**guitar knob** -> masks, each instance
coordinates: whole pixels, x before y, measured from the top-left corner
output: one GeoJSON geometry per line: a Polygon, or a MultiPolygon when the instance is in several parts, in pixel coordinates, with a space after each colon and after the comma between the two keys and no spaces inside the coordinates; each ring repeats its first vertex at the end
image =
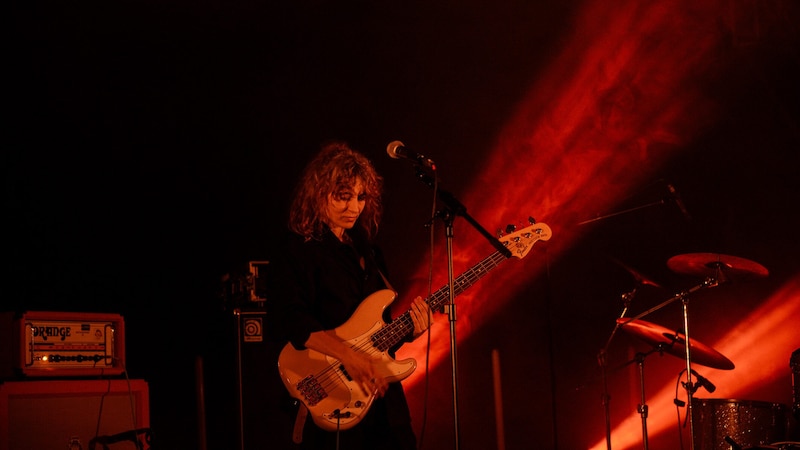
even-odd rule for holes
{"type": "Polygon", "coordinates": [[[506,233],[512,233],[516,230],[516,226],[512,224],[508,224],[506,227],[506,233]]]}
{"type": "Polygon", "coordinates": [[[535,224],[536,222],[535,218],[531,216],[529,216],[528,220],[531,225],[535,224]]]}

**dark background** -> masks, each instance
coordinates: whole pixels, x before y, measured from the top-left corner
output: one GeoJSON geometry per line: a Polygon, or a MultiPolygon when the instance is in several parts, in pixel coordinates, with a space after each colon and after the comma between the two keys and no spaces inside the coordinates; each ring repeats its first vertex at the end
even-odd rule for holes
{"type": "MultiPolygon", "coordinates": [[[[151,423],[166,448],[195,448],[198,442],[195,358],[206,358],[211,401],[209,440],[225,449],[232,429],[228,394],[234,391],[229,339],[233,340],[230,307],[220,296],[221,275],[242,269],[249,260],[268,260],[273,238],[281,233],[292,186],[303,165],[325,139],[342,137],[369,155],[387,181],[387,217],[380,236],[397,280],[409,279],[426,250],[427,192],[404,162],[391,160],[383,153],[387,143],[398,138],[436,159],[449,172],[448,188],[458,195],[466,190],[516,101],[552,56],[581,2],[423,3],[355,2],[184,2],[174,0],[158,2],[32,2],[14,6],[5,63],[7,111],[4,151],[4,310],[109,311],[125,317],[128,373],[150,382],[151,423]]],[[[742,49],[730,42],[723,57],[738,62],[713,81],[722,110],[721,118],[657,175],[678,185],[694,220],[687,224],[676,209],[657,208],[592,226],[585,240],[559,255],[548,254],[549,279],[537,281],[462,345],[464,373],[483,370],[493,337],[506,334],[511,342],[525,341],[537,353],[508,374],[531,381],[536,414],[509,412],[509,448],[571,448],[594,443],[604,435],[595,392],[575,394],[571,386],[582,384],[618,310],[617,295],[630,288],[630,275],[607,261],[611,253],[670,286],[686,284],[665,268],[669,256],[703,250],[751,258],[770,268],[770,279],[745,302],[729,306],[719,328],[754,309],[767,294],[798,274],[800,102],[797,5],[775,1],[761,6],[784,16],[763,15],[764,40],[742,49]],[[519,314],[541,318],[517,338],[506,325],[519,314]],[[577,429],[591,430],[592,438],[579,441],[577,429]]],[[[467,442],[489,443],[475,434],[490,413],[465,414],[467,442]]],[[[447,447],[447,426],[427,430],[430,441],[447,447]]],[[[445,394],[449,375],[445,364],[431,374],[445,394]]],[[[464,391],[478,392],[483,379],[465,376],[464,391]]],[[[254,356],[247,369],[261,375],[265,362],[254,356]]],[[[647,197],[647,188],[627,200],[631,207],[647,197]]],[[[669,291],[644,293],[653,305],[669,291]]],[[[492,406],[465,400],[468,412],[492,406]]],[[[700,305],[698,316],[708,319],[716,314],[700,305]]],[[[780,386],[754,395],[774,397],[780,386]]]]}

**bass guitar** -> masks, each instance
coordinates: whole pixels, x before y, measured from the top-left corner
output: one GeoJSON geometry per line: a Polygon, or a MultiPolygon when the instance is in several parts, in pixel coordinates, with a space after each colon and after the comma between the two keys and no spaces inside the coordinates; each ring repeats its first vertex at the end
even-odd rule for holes
{"type": "MultiPolygon", "coordinates": [[[[278,361],[278,367],[283,382],[290,394],[304,404],[316,425],[328,431],[346,430],[358,424],[367,413],[375,398],[374,394],[364,392],[348,375],[340,361],[312,349],[297,350],[289,342],[281,351],[278,361]]],[[[363,300],[354,313],[345,323],[334,330],[336,336],[354,349],[368,354],[379,360],[378,373],[390,382],[401,381],[410,375],[416,368],[416,362],[413,358],[397,361],[388,354],[388,350],[413,333],[413,324],[409,310],[388,323],[383,320],[383,311],[396,299],[396,293],[388,288],[371,294],[363,300]]],[[[551,230],[546,224],[538,223],[499,238],[503,245],[511,251],[512,257],[523,258],[537,241],[551,239],[551,230]]],[[[488,273],[507,258],[499,251],[490,255],[454,279],[454,296],[458,295],[488,273]]],[[[442,287],[425,299],[432,311],[439,311],[450,299],[449,284],[442,287]]]]}

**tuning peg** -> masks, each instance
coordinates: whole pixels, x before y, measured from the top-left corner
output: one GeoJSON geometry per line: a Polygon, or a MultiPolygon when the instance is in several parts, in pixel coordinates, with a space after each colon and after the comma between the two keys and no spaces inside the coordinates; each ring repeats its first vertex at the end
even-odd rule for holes
{"type": "Polygon", "coordinates": [[[535,224],[536,222],[535,218],[531,216],[529,216],[528,220],[531,225],[535,224]]]}
{"type": "Polygon", "coordinates": [[[499,238],[503,237],[504,234],[502,229],[498,228],[496,231],[496,235],[498,239],[499,238]]]}
{"type": "Polygon", "coordinates": [[[516,230],[516,226],[512,224],[508,224],[505,229],[506,233],[512,233],[516,230]]]}

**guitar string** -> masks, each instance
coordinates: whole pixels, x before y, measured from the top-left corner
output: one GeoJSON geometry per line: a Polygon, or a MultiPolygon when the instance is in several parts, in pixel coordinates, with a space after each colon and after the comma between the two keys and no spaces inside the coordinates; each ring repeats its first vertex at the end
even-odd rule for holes
{"type": "MultiPolygon", "coordinates": [[[[389,349],[407,335],[409,331],[413,331],[413,321],[408,310],[395,320],[387,324],[358,345],[350,347],[355,350],[373,356],[389,349]],[[399,332],[395,332],[397,328],[401,328],[399,332]]],[[[471,269],[460,276],[455,286],[455,295],[458,295],[471,286],[492,269],[507,258],[497,251],[476,265],[471,269]]],[[[319,372],[314,378],[317,386],[321,386],[326,393],[332,385],[338,385],[341,363],[337,361],[319,372]]],[[[445,300],[444,296],[448,291],[448,286],[444,286],[434,293],[428,303],[433,307],[438,307],[439,302],[445,300]]]]}
{"type": "MultiPolygon", "coordinates": [[[[407,335],[409,331],[413,331],[413,321],[408,310],[395,320],[387,324],[361,343],[351,348],[371,356],[389,349],[407,335]],[[397,332],[396,328],[402,328],[397,332]]],[[[454,294],[458,295],[468,288],[507,258],[499,252],[494,252],[471,269],[459,276],[454,286],[454,294]]],[[[343,368],[341,362],[337,361],[318,373],[314,379],[325,393],[331,385],[340,383],[337,369],[343,368]]],[[[434,293],[430,300],[425,299],[434,310],[440,307],[439,302],[443,300],[443,295],[449,292],[448,286],[444,286],[434,293]]],[[[534,233],[527,233],[525,237],[530,237],[534,233]]]]}
{"type": "MultiPolygon", "coordinates": [[[[383,352],[395,344],[413,330],[413,322],[409,310],[395,320],[387,324],[362,343],[351,348],[371,356],[383,352]],[[400,328],[399,332],[395,332],[397,328],[400,328]]],[[[471,270],[459,277],[459,281],[456,285],[456,296],[462,292],[507,258],[498,253],[489,256],[471,270]],[[487,266],[491,263],[491,267],[487,266]]],[[[315,380],[317,385],[326,392],[334,385],[339,385],[339,373],[345,375],[341,370],[341,363],[336,362],[319,373],[315,380]]],[[[432,295],[428,303],[435,307],[447,292],[446,286],[432,295]]]]}
{"type": "MultiPolygon", "coordinates": [[[[383,351],[387,350],[397,343],[411,331],[413,331],[413,322],[409,310],[404,313],[396,319],[374,333],[369,340],[364,342],[362,346],[356,347],[356,349],[361,350],[368,347],[368,344],[372,343],[374,348],[376,345],[379,351],[383,351]],[[399,332],[395,332],[397,327],[401,328],[399,332]]],[[[462,275],[456,285],[456,295],[461,293],[485,275],[488,271],[497,266],[501,262],[506,258],[498,252],[491,255],[462,275]],[[492,262],[492,266],[487,269],[488,262],[492,262]]],[[[447,293],[447,285],[434,293],[427,302],[434,309],[438,308],[439,304],[447,293]]]]}
{"type": "MultiPolygon", "coordinates": [[[[379,330],[370,337],[357,345],[352,346],[353,349],[371,356],[378,354],[392,346],[413,329],[413,321],[411,320],[409,312],[405,313],[379,330]]],[[[315,379],[316,385],[320,387],[326,392],[333,386],[340,383],[340,373],[344,376],[341,370],[341,365],[337,360],[337,363],[332,364],[327,367],[318,374],[315,379]]]]}
{"type": "MultiPolygon", "coordinates": [[[[386,346],[387,350],[414,329],[409,310],[396,319],[382,327],[361,344],[350,347],[358,351],[363,351],[368,354],[382,353],[384,351],[378,345],[386,346]],[[402,327],[401,333],[395,333],[394,328],[402,327]],[[387,343],[387,333],[390,337],[387,343]]],[[[460,276],[454,287],[454,294],[458,295],[473,284],[491,270],[508,258],[497,251],[460,276]]],[[[333,384],[337,385],[342,383],[339,378],[336,369],[343,368],[342,363],[338,361],[319,372],[318,376],[324,379],[323,390],[324,395],[320,401],[327,396],[327,389],[333,384]]],[[[448,286],[444,286],[430,296],[430,300],[426,300],[433,310],[440,308],[439,302],[445,300],[444,295],[449,294],[448,286]]],[[[518,257],[523,257],[527,253],[526,249],[536,243],[542,237],[539,236],[531,242],[526,242],[525,249],[519,249],[518,257]]],[[[535,234],[540,236],[542,229],[535,232],[519,233],[527,239],[535,234]]],[[[504,243],[510,243],[510,239],[504,243]]],[[[515,241],[519,244],[519,238],[515,241]]]]}

